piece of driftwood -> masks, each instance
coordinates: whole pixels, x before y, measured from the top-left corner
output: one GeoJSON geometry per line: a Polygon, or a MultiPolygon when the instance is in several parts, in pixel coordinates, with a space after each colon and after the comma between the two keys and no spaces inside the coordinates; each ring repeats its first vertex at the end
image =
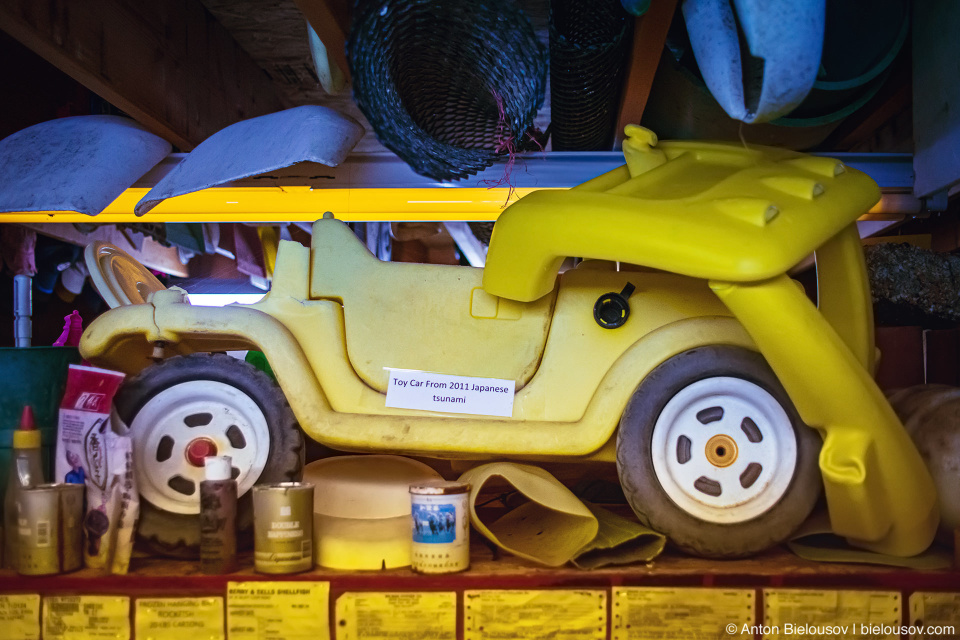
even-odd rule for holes
{"type": "Polygon", "coordinates": [[[936,321],[960,322],[960,256],[946,253],[938,253],[906,244],[884,243],[865,247],[868,273],[874,302],[888,309],[895,307],[903,315],[914,314],[913,323],[920,323],[925,319],[936,321]]]}

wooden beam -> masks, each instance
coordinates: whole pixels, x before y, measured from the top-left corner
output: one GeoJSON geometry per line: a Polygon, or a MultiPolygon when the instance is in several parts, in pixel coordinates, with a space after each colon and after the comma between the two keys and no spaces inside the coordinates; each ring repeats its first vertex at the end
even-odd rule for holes
{"type": "Polygon", "coordinates": [[[5,33],[0,29],[0,58],[4,65],[4,99],[0,101],[0,140],[32,125],[59,117],[89,112],[92,93],[87,89],[5,33]]]}
{"type": "Polygon", "coordinates": [[[885,125],[895,117],[910,107],[912,102],[912,88],[908,82],[888,93],[878,96],[868,104],[866,109],[867,113],[842,130],[838,130],[839,135],[834,143],[830,138],[821,146],[825,149],[829,149],[837,151],[846,151],[853,150],[857,145],[870,139],[885,125]]]}
{"type": "Polygon", "coordinates": [[[0,3],[0,28],[48,61],[156,133],[182,149],[190,150],[214,132],[240,120],[280,110],[286,106],[266,73],[240,48],[223,26],[212,17],[197,0],[144,2],[137,0],[46,0],[5,0],[0,3]]]}
{"type": "MultiPolygon", "coordinates": [[[[826,151],[848,151],[873,138],[882,127],[912,106],[911,62],[909,52],[905,50],[893,64],[888,77],[876,95],[861,108],[846,118],[819,147],[826,151]]],[[[906,131],[904,135],[909,139],[910,132],[906,131]]]]}
{"type": "Polygon", "coordinates": [[[351,79],[346,56],[346,43],[347,37],[350,32],[351,14],[351,6],[349,0],[294,0],[296,4],[327,49],[327,54],[331,61],[339,66],[347,82],[351,79]]]}
{"type": "Polygon", "coordinates": [[[623,138],[624,127],[629,124],[640,124],[666,40],[667,34],[677,8],[678,0],[653,0],[647,12],[636,20],[633,37],[631,57],[628,64],[627,75],[622,95],[617,127],[615,148],[619,148],[623,138]]]}

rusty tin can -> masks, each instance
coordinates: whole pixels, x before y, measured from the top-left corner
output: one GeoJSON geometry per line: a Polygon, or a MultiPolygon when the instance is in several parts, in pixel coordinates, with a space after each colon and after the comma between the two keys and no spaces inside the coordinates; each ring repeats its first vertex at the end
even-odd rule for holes
{"type": "Polygon", "coordinates": [[[430,481],[410,486],[412,526],[412,569],[417,572],[427,574],[455,573],[469,568],[469,513],[467,505],[471,485],[452,481],[430,481]]]}
{"type": "Polygon", "coordinates": [[[48,575],[60,573],[60,508],[61,492],[57,485],[42,485],[34,487],[23,488],[17,497],[18,572],[22,575],[48,575]]]}
{"type": "Polygon", "coordinates": [[[312,531],[313,517],[313,485],[308,483],[292,482],[253,486],[254,524],[254,558],[256,571],[271,574],[285,574],[306,571],[313,567],[312,531]]]}
{"type": "Polygon", "coordinates": [[[49,483],[26,489],[25,497],[18,502],[19,515],[18,538],[20,546],[20,573],[27,575],[45,575],[78,570],[83,566],[83,507],[85,492],[85,485],[64,483],[49,483]]]}
{"type": "Polygon", "coordinates": [[[83,567],[83,529],[85,485],[79,484],[60,483],[56,485],[61,493],[60,500],[60,510],[61,571],[68,572],[77,570],[83,567]]]}

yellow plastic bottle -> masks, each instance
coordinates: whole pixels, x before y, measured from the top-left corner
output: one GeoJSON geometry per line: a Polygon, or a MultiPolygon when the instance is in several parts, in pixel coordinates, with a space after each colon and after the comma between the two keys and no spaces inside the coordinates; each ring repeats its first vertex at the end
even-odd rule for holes
{"type": "Polygon", "coordinates": [[[17,529],[18,525],[16,505],[19,493],[23,489],[44,483],[41,455],[41,433],[35,426],[32,407],[26,405],[23,410],[18,428],[13,435],[13,450],[4,499],[4,566],[14,570],[18,569],[17,529]]]}

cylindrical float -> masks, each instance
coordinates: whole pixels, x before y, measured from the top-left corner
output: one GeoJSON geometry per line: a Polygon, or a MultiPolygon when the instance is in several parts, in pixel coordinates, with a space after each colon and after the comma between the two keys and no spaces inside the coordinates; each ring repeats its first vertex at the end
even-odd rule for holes
{"type": "Polygon", "coordinates": [[[550,7],[550,75],[552,145],[554,151],[609,151],[613,145],[623,83],[628,57],[633,18],[625,12],[618,0],[552,0],[550,7]]]}
{"type": "Polygon", "coordinates": [[[377,138],[419,174],[438,180],[453,180],[471,176],[491,165],[498,157],[512,155],[530,141],[528,131],[544,99],[547,66],[546,53],[519,3],[470,0],[366,0],[355,4],[347,49],[355,101],[372,126],[377,138]]]}

